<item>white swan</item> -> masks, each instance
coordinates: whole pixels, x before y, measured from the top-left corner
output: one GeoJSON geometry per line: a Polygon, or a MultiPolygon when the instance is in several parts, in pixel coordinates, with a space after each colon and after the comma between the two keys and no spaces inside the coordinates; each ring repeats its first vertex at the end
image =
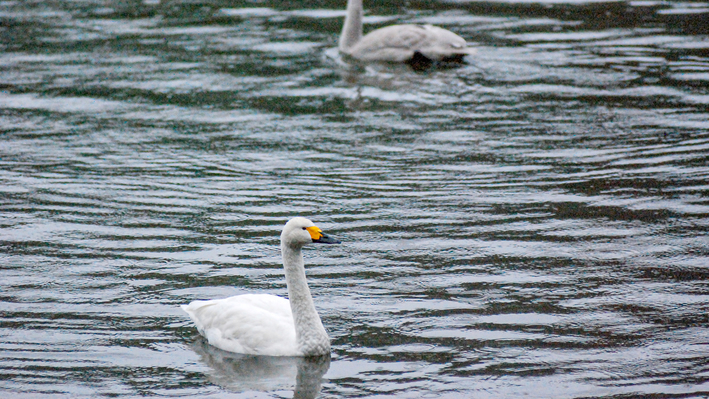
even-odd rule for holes
{"type": "Polygon", "coordinates": [[[387,26],[373,31],[362,37],[362,23],[363,15],[362,0],[347,0],[347,12],[338,47],[341,52],[361,61],[408,62],[436,62],[443,61],[461,63],[465,55],[474,53],[474,49],[468,48],[464,39],[452,32],[442,28],[430,25],[418,25],[408,24],[387,26]]]}
{"type": "Polygon", "coordinates": [[[297,217],[287,222],[281,234],[281,249],[289,300],[277,296],[262,294],[246,294],[222,299],[192,302],[188,305],[181,306],[188,314],[201,334],[207,339],[210,344],[227,351],[246,354],[273,356],[316,356],[330,354],[330,341],[317,312],[306,280],[304,264],[301,248],[306,244],[311,243],[335,244],[340,242],[327,236],[307,218],[297,217]]]}

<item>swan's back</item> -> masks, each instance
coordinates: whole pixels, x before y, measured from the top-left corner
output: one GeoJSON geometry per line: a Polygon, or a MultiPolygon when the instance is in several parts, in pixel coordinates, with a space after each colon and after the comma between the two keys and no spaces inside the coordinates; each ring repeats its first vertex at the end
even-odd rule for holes
{"type": "Polygon", "coordinates": [[[290,305],[287,299],[271,295],[259,294],[246,294],[223,299],[204,301],[195,301],[187,305],[182,305],[182,309],[186,311],[196,326],[199,332],[213,345],[223,350],[239,353],[258,355],[277,356],[298,356],[294,323],[290,305]]]}
{"type": "Polygon", "coordinates": [[[435,26],[406,24],[402,25],[393,25],[375,30],[366,35],[349,50],[348,54],[357,59],[364,61],[376,61],[405,62],[412,59],[417,52],[429,59],[435,61],[440,61],[450,56],[470,54],[472,50],[467,48],[465,40],[452,32],[435,26]]]}

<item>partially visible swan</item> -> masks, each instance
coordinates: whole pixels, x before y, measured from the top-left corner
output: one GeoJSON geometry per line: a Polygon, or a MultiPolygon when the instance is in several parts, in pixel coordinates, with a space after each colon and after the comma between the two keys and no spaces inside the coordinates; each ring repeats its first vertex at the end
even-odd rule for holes
{"type": "Polygon", "coordinates": [[[362,25],[363,13],[362,0],[347,0],[347,12],[338,46],[341,52],[361,61],[408,62],[452,62],[461,63],[465,55],[474,53],[474,49],[468,48],[464,39],[452,32],[442,28],[430,25],[417,25],[409,24],[389,26],[375,30],[362,37],[362,25]]]}
{"type": "Polygon", "coordinates": [[[330,354],[330,341],[315,307],[306,279],[303,257],[301,250],[304,245],[311,243],[336,244],[340,242],[326,235],[307,218],[297,217],[287,222],[281,234],[281,247],[288,295],[290,300],[276,296],[264,294],[246,294],[222,299],[192,302],[188,305],[181,306],[188,314],[201,334],[213,345],[223,350],[244,354],[274,356],[317,356],[330,354]]]}

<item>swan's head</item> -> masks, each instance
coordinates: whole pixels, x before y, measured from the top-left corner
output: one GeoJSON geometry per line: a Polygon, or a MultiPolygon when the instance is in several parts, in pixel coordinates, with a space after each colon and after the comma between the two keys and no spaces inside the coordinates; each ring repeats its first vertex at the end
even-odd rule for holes
{"type": "Polygon", "coordinates": [[[308,219],[301,217],[296,217],[287,222],[281,234],[281,242],[285,244],[301,246],[311,243],[334,244],[339,244],[339,241],[328,236],[311,221],[308,219]]]}

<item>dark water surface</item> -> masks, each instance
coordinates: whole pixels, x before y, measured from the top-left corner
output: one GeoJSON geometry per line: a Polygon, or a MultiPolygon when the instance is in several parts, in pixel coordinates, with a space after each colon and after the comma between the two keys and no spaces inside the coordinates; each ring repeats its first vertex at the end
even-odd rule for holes
{"type": "Polygon", "coordinates": [[[452,398],[709,397],[709,2],[365,1],[367,29],[396,22],[435,23],[456,32],[480,50],[463,68],[415,72],[406,67],[345,65],[335,49],[346,1],[0,1],[0,397],[292,397],[343,397],[452,398]],[[255,358],[221,352],[205,345],[178,306],[193,300],[256,292],[286,295],[277,240],[282,224],[293,215],[307,216],[345,244],[306,250],[309,280],[317,306],[333,341],[332,361],[255,358]]]}

